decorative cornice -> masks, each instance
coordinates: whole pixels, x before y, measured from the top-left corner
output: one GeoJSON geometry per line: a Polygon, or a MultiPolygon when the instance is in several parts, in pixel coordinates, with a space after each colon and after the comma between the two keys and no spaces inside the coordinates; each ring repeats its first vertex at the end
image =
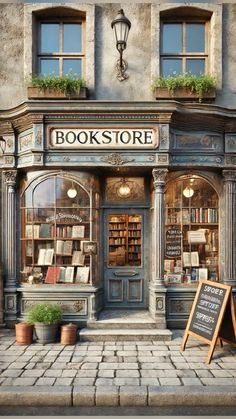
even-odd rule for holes
{"type": "Polygon", "coordinates": [[[159,187],[160,186],[164,186],[165,184],[166,177],[168,173],[168,169],[156,169],[156,168],[152,170],[152,174],[154,179],[154,187],[155,189],[159,187]]]}
{"type": "Polygon", "coordinates": [[[222,171],[223,177],[224,182],[236,182],[236,170],[224,170],[222,171]]]}

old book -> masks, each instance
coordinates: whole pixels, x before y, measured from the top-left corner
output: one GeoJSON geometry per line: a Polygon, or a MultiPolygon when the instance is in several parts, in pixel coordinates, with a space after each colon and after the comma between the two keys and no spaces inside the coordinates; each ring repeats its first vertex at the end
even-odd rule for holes
{"type": "Polygon", "coordinates": [[[59,267],[59,277],[58,282],[65,282],[65,276],[66,268],[64,267],[59,267]]]}
{"type": "Polygon", "coordinates": [[[202,244],[206,243],[205,229],[201,229],[193,231],[188,231],[188,243],[200,243],[198,244],[204,243],[202,244]]]}
{"type": "Polygon", "coordinates": [[[36,225],[26,224],[25,229],[25,237],[28,238],[39,238],[39,225],[36,225]]]}
{"type": "Polygon", "coordinates": [[[32,241],[27,241],[26,248],[26,256],[28,257],[32,257],[33,253],[33,248],[32,241]]]}
{"type": "Polygon", "coordinates": [[[45,279],[45,283],[49,283],[53,284],[57,282],[58,282],[60,273],[60,268],[58,267],[50,266],[49,268],[48,266],[47,273],[45,279]]]}
{"type": "Polygon", "coordinates": [[[85,228],[85,226],[81,225],[74,225],[72,228],[72,238],[84,238],[85,228]]]}
{"type": "Polygon", "coordinates": [[[206,268],[199,268],[198,271],[198,279],[201,280],[207,280],[208,278],[208,269],[206,268]]]}
{"type": "Polygon", "coordinates": [[[37,264],[40,265],[51,265],[53,261],[54,249],[50,249],[42,248],[40,249],[39,250],[38,260],[37,264]]]}
{"type": "Polygon", "coordinates": [[[183,252],[183,266],[186,267],[190,267],[194,266],[195,267],[199,266],[199,257],[198,252],[183,252]]]}
{"type": "Polygon", "coordinates": [[[83,255],[82,251],[74,251],[72,257],[72,265],[77,266],[75,265],[80,266],[84,266],[85,256],[86,255],[83,255]]]}
{"type": "Polygon", "coordinates": [[[39,237],[42,238],[50,238],[51,236],[51,224],[47,224],[45,223],[44,225],[44,223],[39,226],[39,237]]]}
{"type": "Polygon", "coordinates": [[[77,269],[75,281],[76,283],[80,282],[81,283],[88,283],[89,277],[89,267],[78,267],[77,269]]]}
{"type": "Polygon", "coordinates": [[[172,259],[168,260],[170,259],[165,259],[164,262],[164,270],[167,272],[173,272],[174,270],[174,262],[176,262],[172,259]]]}
{"type": "Polygon", "coordinates": [[[73,283],[74,279],[74,267],[66,267],[65,273],[65,277],[64,282],[66,282],[73,283]]]}
{"type": "Polygon", "coordinates": [[[61,255],[66,255],[71,256],[72,254],[73,242],[69,240],[67,241],[61,240],[57,240],[56,243],[56,254],[61,255]]]}

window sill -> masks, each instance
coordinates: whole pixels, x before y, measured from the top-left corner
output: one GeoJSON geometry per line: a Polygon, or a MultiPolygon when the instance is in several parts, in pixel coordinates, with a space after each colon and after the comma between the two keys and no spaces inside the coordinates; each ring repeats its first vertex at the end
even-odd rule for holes
{"type": "Polygon", "coordinates": [[[86,87],[81,87],[80,90],[79,94],[74,93],[72,94],[65,93],[57,90],[51,89],[44,89],[37,87],[28,87],[27,89],[27,93],[28,99],[54,99],[59,100],[57,99],[78,100],[84,100],[88,98],[88,88],[86,87]]]}
{"type": "Polygon", "coordinates": [[[166,88],[159,87],[155,89],[155,96],[157,100],[170,100],[191,101],[197,101],[201,102],[210,101],[214,101],[216,97],[216,89],[213,88],[208,91],[200,100],[199,95],[195,94],[197,93],[192,92],[188,89],[184,88],[178,88],[173,91],[175,92],[171,92],[166,88]]]}

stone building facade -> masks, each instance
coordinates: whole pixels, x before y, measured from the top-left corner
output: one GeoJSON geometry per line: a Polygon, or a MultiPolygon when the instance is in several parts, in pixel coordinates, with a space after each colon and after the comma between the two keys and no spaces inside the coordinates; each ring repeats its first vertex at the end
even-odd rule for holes
{"type": "Polygon", "coordinates": [[[236,82],[235,75],[236,5],[227,3],[144,3],[50,3],[0,4],[0,134],[5,141],[0,160],[2,179],[1,202],[2,263],[4,306],[4,321],[10,325],[23,318],[32,305],[45,300],[62,304],[65,320],[75,321],[81,326],[96,320],[103,309],[147,310],[155,321],[157,329],[184,327],[200,279],[205,278],[236,286],[236,82]],[[185,69],[199,66],[217,79],[216,96],[200,101],[192,97],[162,99],[152,89],[153,82],[170,64],[185,69]],[[49,68],[60,71],[76,64],[86,82],[85,97],[44,97],[41,91],[29,97],[28,87],[32,75],[49,68]],[[118,56],[111,24],[121,7],[130,21],[131,27],[124,56],[128,63],[128,78],[122,82],[117,79],[115,67],[118,56]],[[72,38],[78,31],[80,50],[72,38]],[[199,30],[202,38],[196,38],[199,30]]]}

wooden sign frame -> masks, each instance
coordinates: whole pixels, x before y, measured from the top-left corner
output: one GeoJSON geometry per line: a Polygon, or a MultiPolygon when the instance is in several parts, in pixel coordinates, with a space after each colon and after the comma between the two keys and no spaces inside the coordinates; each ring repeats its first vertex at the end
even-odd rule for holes
{"type": "Polygon", "coordinates": [[[219,337],[220,341],[224,340],[230,343],[232,342],[220,336],[220,330],[226,308],[228,303],[230,303],[230,309],[232,320],[233,327],[235,336],[236,336],[236,321],[235,316],[234,303],[232,293],[232,288],[231,286],[207,280],[201,280],[199,284],[193,304],[191,310],[187,325],[180,350],[184,351],[186,346],[187,341],[189,336],[192,336],[210,345],[207,358],[206,363],[210,364],[215,346],[219,337]],[[208,285],[217,288],[223,289],[226,291],[219,312],[217,320],[215,325],[213,337],[209,339],[198,334],[190,330],[191,323],[193,318],[198,301],[199,296],[203,286],[208,285]]]}

